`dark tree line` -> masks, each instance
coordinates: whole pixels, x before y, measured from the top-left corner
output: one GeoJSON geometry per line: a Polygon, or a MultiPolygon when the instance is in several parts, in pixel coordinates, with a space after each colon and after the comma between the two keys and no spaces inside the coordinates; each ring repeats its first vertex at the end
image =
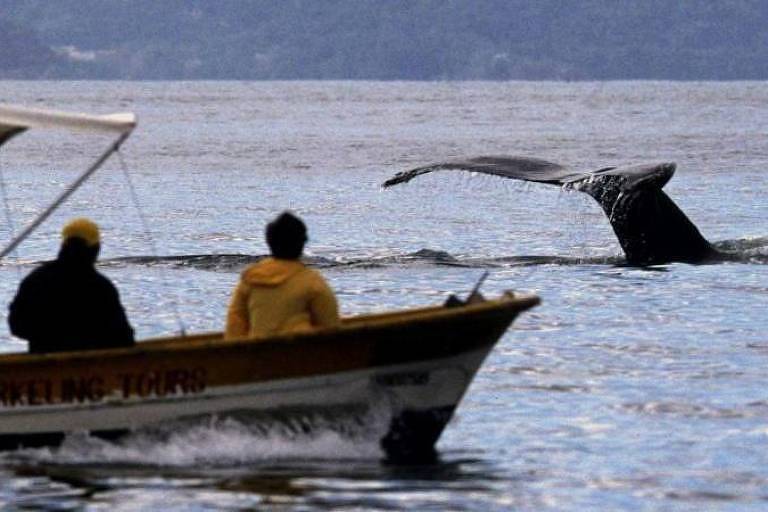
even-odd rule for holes
{"type": "Polygon", "coordinates": [[[434,80],[457,79],[764,79],[768,77],[768,2],[759,0],[361,0],[34,0],[4,0],[0,6],[0,76],[153,79],[381,79],[434,80]]]}

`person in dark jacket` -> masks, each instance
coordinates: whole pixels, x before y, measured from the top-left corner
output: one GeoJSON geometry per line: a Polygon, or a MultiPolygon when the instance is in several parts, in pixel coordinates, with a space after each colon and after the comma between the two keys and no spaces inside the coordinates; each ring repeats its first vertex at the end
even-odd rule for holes
{"type": "Polygon", "coordinates": [[[133,330],[128,321],[117,291],[111,281],[97,271],[95,265],[100,248],[100,236],[98,226],[88,219],[80,218],[68,223],[62,230],[62,242],[57,259],[43,264],[28,275],[22,282],[10,307],[9,324],[12,335],[28,340],[30,353],[43,353],[134,346],[133,330]]]}

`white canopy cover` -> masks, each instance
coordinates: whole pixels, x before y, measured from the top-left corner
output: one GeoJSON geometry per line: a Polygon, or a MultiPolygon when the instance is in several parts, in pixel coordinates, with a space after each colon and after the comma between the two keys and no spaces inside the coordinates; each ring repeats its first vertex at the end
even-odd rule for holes
{"type": "Polygon", "coordinates": [[[14,135],[30,128],[57,128],[70,130],[115,133],[121,135],[129,133],[135,128],[137,122],[136,117],[133,113],[121,113],[99,116],[76,113],[72,113],[49,110],[33,109],[10,105],[0,104],[0,146],[14,135]]]}
{"type": "Polygon", "coordinates": [[[118,150],[121,144],[130,134],[137,124],[136,116],[131,113],[123,113],[99,116],[47,110],[31,109],[16,106],[0,104],[0,146],[16,135],[30,128],[55,128],[80,131],[102,132],[114,134],[116,138],[109,147],[94,163],[60,194],[58,198],[0,252],[0,259],[6,256],[47,218],[61,204],[75,191],[105,162],[110,155],[118,150]]]}

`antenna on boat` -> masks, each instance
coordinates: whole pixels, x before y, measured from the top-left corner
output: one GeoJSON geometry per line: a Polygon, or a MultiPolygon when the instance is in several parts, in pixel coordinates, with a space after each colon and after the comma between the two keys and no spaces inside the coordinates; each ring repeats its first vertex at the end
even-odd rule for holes
{"type": "Polygon", "coordinates": [[[466,300],[461,300],[454,294],[450,294],[444,305],[446,307],[458,307],[477,302],[481,302],[484,300],[482,296],[479,292],[480,288],[489,275],[489,273],[486,269],[480,277],[468,295],[466,300]]]}
{"type": "Polygon", "coordinates": [[[482,285],[485,281],[489,275],[489,271],[485,270],[483,273],[475,284],[473,288],[467,298],[467,302],[471,301],[474,297],[479,297],[479,291],[482,285]]]}

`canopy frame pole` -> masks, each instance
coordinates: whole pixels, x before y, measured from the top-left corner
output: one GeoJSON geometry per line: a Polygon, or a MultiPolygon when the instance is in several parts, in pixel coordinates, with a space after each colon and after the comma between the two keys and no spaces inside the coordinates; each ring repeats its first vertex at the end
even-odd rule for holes
{"type": "MultiPolygon", "coordinates": [[[[157,244],[149,227],[149,224],[145,215],[137,192],[132,180],[122,152],[116,150],[116,154],[132,201],[143,228],[145,236],[149,244],[153,257],[157,258],[159,255],[157,244]]],[[[187,337],[187,330],[179,308],[178,294],[174,293],[172,296],[171,303],[177,325],[178,325],[181,337],[187,337]]],[[[170,290],[169,281],[165,267],[161,264],[159,268],[162,285],[166,290],[170,290]]]]}
{"type": "Polygon", "coordinates": [[[5,247],[0,253],[0,259],[2,259],[11,252],[35,230],[65,201],[97,170],[101,167],[112,154],[119,150],[120,146],[128,137],[132,133],[132,129],[121,134],[97,160],[57,197],[55,201],[9,243],[5,247]]]}

